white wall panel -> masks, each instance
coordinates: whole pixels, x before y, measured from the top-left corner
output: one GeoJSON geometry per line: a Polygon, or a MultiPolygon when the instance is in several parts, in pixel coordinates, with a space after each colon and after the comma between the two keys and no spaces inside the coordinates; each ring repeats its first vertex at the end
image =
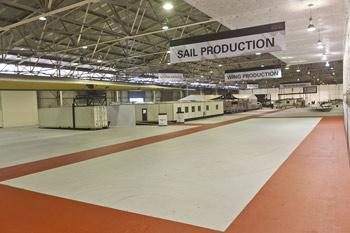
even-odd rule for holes
{"type": "Polygon", "coordinates": [[[1,91],[1,97],[3,117],[3,127],[14,127],[23,126],[34,125],[38,124],[38,114],[37,99],[37,95],[36,91],[1,91]]]}

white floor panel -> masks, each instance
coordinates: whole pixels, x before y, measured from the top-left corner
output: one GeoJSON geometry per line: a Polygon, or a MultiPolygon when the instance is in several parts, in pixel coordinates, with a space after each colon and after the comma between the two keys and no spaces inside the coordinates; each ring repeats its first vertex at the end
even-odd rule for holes
{"type": "Polygon", "coordinates": [[[9,185],[52,195],[146,215],[190,224],[207,228],[224,231],[277,169],[318,123],[320,118],[295,118],[291,119],[253,119],[200,132],[103,157],[46,171],[7,181],[2,183],[9,185]]]}
{"type": "Polygon", "coordinates": [[[6,167],[39,160],[91,149],[110,145],[129,141],[162,134],[169,133],[193,127],[191,126],[184,126],[169,127],[149,126],[123,127],[114,127],[102,130],[77,130],[55,129],[42,129],[35,127],[28,127],[8,128],[0,129],[0,168],[6,167]]]}

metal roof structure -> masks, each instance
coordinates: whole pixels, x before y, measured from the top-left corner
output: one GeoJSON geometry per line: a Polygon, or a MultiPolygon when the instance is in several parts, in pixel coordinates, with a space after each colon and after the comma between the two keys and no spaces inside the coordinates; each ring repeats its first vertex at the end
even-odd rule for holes
{"type": "MultiPolygon", "coordinates": [[[[233,26],[218,19],[216,10],[211,13],[207,10],[197,6],[201,2],[174,0],[174,9],[168,11],[162,8],[162,0],[10,0],[0,0],[0,73],[5,74],[23,75],[58,78],[74,78],[107,81],[138,82],[142,83],[144,77],[150,84],[157,76],[157,72],[162,69],[183,70],[186,83],[196,83],[221,87],[235,85],[241,88],[245,88],[245,82],[224,85],[224,70],[257,67],[262,64],[286,66],[286,61],[271,54],[256,55],[185,63],[169,64],[169,40],[226,31],[233,26]],[[169,29],[165,30],[161,28],[164,23],[169,24],[169,29]],[[138,77],[139,81],[131,80],[138,77]]],[[[284,80],[265,80],[265,85],[271,87],[280,81],[289,81],[300,78],[308,79],[326,83],[342,83],[342,66],[341,61],[335,60],[332,62],[333,70],[326,69],[323,63],[299,66],[304,70],[311,71],[311,75],[304,74],[301,78],[293,69],[285,71],[284,80]]]]}

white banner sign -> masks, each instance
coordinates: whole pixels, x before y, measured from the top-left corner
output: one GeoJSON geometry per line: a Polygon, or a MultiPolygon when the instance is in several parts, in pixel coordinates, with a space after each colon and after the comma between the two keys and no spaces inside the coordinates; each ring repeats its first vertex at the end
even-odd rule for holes
{"type": "Polygon", "coordinates": [[[284,21],[279,23],[271,24],[248,28],[207,35],[170,41],[170,62],[174,63],[213,59],[240,56],[251,55],[258,52],[263,53],[285,50],[286,49],[285,36],[285,25],[284,21]]]}
{"type": "Polygon", "coordinates": [[[273,68],[275,69],[255,70],[251,71],[235,72],[226,71],[225,74],[225,82],[239,81],[242,80],[255,80],[264,79],[281,78],[282,76],[282,72],[280,68],[273,68]]]}
{"type": "Polygon", "coordinates": [[[297,82],[295,83],[286,83],[280,84],[280,88],[290,88],[305,87],[309,87],[311,86],[311,82],[297,82]]]}
{"type": "Polygon", "coordinates": [[[247,89],[258,89],[259,88],[259,84],[247,84],[247,89]]]}
{"type": "Polygon", "coordinates": [[[158,73],[159,80],[166,81],[176,82],[176,81],[180,82],[183,81],[184,77],[183,79],[183,73],[158,73]]]}

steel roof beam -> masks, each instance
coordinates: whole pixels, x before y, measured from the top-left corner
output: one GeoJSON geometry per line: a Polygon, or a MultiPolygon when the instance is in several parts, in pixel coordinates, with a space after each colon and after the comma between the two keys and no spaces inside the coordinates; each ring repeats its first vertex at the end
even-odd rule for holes
{"type": "MultiPolygon", "coordinates": [[[[0,27],[0,31],[7,31],[15,27],[32,22],[39,19],[40,17],[44,17],[53,16],[61,12],[62,12],[79,7],[90,3],[95,3],[101,1],[99,0],[85,0],[74,4],[51,11],[44,13],[42,13],[36,16],[26,19],[22,20],[19,22],[9,25],[2,27],[0,27]]],[[[8,1],[6,0],[0,0],[0,2],[4,1],[8,1]]]]}

